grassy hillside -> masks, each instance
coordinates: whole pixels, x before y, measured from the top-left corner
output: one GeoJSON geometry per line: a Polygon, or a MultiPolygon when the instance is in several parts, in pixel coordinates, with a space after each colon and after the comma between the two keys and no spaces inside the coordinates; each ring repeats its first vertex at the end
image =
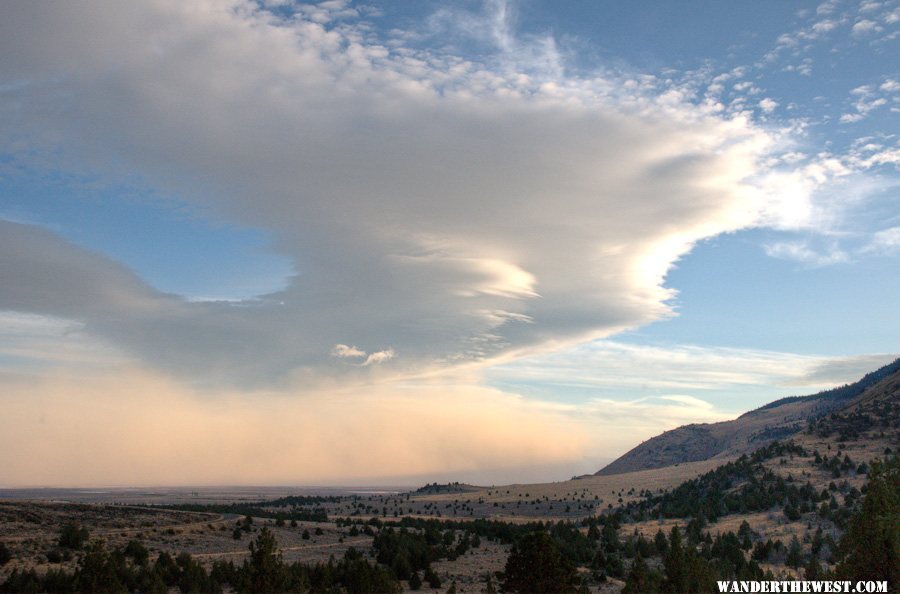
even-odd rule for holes
{"type": "Polygon", "coordinates": [[[857,382],[808,396],[783,398],[747,413],[734,420],[710,424],[691,424],[669,431],[642,443],[599,471],[597,475],[611,475],[642,470],[667,467],[681,463],[738,456],[752,451],[773,441],[787,439],[804,430],[808,422],[820,419],[851,406],[872,388],[900,377],[900,358],[892,363],[863,377],[857,382]]]}

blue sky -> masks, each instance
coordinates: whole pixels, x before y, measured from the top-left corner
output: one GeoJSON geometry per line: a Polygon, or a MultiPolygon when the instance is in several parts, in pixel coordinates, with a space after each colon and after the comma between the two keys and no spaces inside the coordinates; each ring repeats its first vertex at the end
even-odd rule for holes
{"type": "MultiPolygon", "coordinates": [[[[259,448],[266,410],[323,434],[289,447],[313,448],[333,433],[353,434],[356,446],[375,439],[372,428],[346,427],[348,410],[386,419],[401,405],[427,435],[471,431],[471,445],[427,452],[395,466],[323,456],[322,468],[288,468],[274,460],[253,476],[232,476],[225,467],[202,475],[203,482],[285,482],[387,480],[398,476],[461,477],[515,467],[524,479],[585,471],[657,432],[682,423],[723,419],[784,395],[808,393],[856,378],[896,357],[900,322],[894,307],[900,288],[899,2],[893,1],[762,2],[320,2],[225,0],[189,9],[177,2],[150,0],[125,6],[102,2],[55,11],[22,1],[0,7],[0,346],[0,375],[15,426],[38,439],[80,423],[113,422],[136,434],[156,431],[138,411],[158,410],[200,423],[213,408],[226,426],[235,414],[260,416],[242,441],[227,445],[238,458],[259,448]],[[535,431],[556,447],[527,448],[535,431]],[[90,418],[70,419],[76,401],[90,418]],[[452,414],[438,403],[457,402],[452,414]]],[[[14,483],[154,483],[198,475],[191,463],[166,473],[151,456],[129,476],[85,461],[116,437],[98,430],[94,445],[73,449],[68,470],[16,468],[14,483]]],[[[202,433],[188,441],[200,452],[222,446],[202,433]]],[[[390,451],[414,448],[401,431],[390,451]]]]}

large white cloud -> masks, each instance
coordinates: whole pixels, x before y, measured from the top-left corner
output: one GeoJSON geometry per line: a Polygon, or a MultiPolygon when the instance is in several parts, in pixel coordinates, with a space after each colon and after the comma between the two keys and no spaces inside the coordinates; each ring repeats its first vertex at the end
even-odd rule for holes
{"type": "Polygon", "coordinates": [[[4,3],[0,23],[0,124],[7,151],[53,159],[50,166],[98,172],[111,178],[138,175],[152,187],[199,205],[210,216],[269,230],[298,272],[285,290],[245,303],[195,303],[155,291],[122,267],[32,227],[6,225],[2,262],[16,282],[0,284],[0,308],[66,317],[157,366],[195,378],[258,384],[294,375],[309,380],[330,376],[405,377],[459,365],[478,365],[600,337],[669,315],[664,277],[669,267],[699,239],[757,224],[804,193],[776,198],[761,184],[773,137],[743,116],[723,116],[660,84],[606,77],[565,78],[554,68],[527,69],[506,60],[499,66],[382,42],[365,23],[330,21],[326,10],[280,18],[248,1],[154,1],[78,4],[4,3]],[[336,344],[379,355],[363,366],[331,354],[336,344]]]}

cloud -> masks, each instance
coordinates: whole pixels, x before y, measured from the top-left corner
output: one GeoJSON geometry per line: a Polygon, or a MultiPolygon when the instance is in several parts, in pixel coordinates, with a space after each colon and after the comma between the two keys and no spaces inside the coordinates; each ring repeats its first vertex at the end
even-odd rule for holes
{"type": "Polygon", "coordinates": [[[872,252],[880,254],[890,254],[900,251],[900,227],[892,227],[875,232],[871,239],[862,249],[865,252],[872,252]]]}
{"type": "Polygon", "coordinates": [[[442,45],[455,44],[461,46],[475,43],[492,49],[490,60],[494,70],[521,76],[558,79],[562,77],[565,69],[564,60],[554,37],[546,34],[519,34],[514,27],[518,17],[516,3],[505,0],[486,0],[478,9],[472,10],[450,3],[437,9],[427,20],[427,27],[417,36],[438,39],[442,45]]]}
{"type": "MultiPolygon", "coordinates": [[[[824,11],[817,10],[816,14],[807,19],[807,25],[790,32],[782,34],[777,38],[775,47],[763,57],[766,62],[772,62],[778,59],[781,53],[790,50],[796,55],[809,50],[813,44],[827,38],[829,34],[844,24],[845,18],[833,18],[825,16],[833,13],[836,6],[830,6],[828,10],[824,11]]],[[[829,5],[825,3],[819,7],[829,5]]]]}
{"type": "Polygon", "coordinates": [[[63,319],[32,314],[23,314],[12,312],[0,312],[0,372],[11,373],[36,373],[59,366],[80,370],[82,374],[98,374],[113,366],[130,362],[129,358],[111,345],[98,340],[85,332],[83,324],[63,319]]]}
{"type": "Polygon", "coordinates": [[[589,419],[595,419],[595,426],[607,430],[603,440],[607,447],[603,451],[621,454],[630,449],[640,441],[685,424],[704,422],[712,423],[734,418],[735,415],[717,409],[707,401],[691,396],[676,394],[626,401],[603,398],[597,398],[579,406],[581,413],[589,419]],[[621,427],[629,427],[629,432],[621,432],[621,427]]]}
{"type": "MultiPolygon", "coordinates": [[[[802,25],[779,36],[773,49],[766,53],[762,61],[756,64],[758,68],[782,59],[795,60],[805,54],[820,53],[826,43],[831,46],[825,50],[832,54],[846,51],[856,43],[848,44],[846,39],[841,39],[840,33],[848,27],[847,33],[858,40],[866,39],[870,48],[890,41],[896,37],[896,32],[878,35],[889,29],[900,13],[900,8],[892,7],[896,3],[864,2],[857,3],[828,2],[821,4],[814,14],[806,10],[799,11],[798,16],[803,21],[802,25]]],[[[805,57],[799,63],[787,64],[783,71],[795,71],[803,75],[810,75],[813,62],[812,57],[805,57]]]]}
{"type": "MultiPolygon", "coordinates": [[[[777,241],[766,250],[774,256],[812,263],[818,260],[823,263],[844,261],[849,254],[861,255],[856,244],[859,237],[874,232],[870,213],[888,205],[880,204],[896,186],[892,170],[900,161],[900,150],[891,136],[858,138],[841,152],[822,151],[814,153],[792,150],[783,151],[772,159],[785,164],[785,168],[775,167],[767,176],[767,185],[778,187],[782,200],[772,199],[772,211],[764,214],[765,225],[776,230],[803,233],[803,238],[780,245],[777,241]],[[811,249],[811,243],[825,243],[825,248],[811,249]]],[[[795,143],[794,148],[806,148],[795,143]]]]}
{"type": "Polygon", "coordinates": [[[708,410],[712,409],[712,405],[707,402],[692,396],[684,395],[670,395],[661,397],[662,399],[671,401],[686,405],[688,406],[700,408],[708,410]]]}
{"type": "Polygon", "coordinates": [[[387,349],[374,352],[370,354],[354,346],[350,346],[342,344],[337,344],[331,351],[332,356],[340,358],[363,359],[361,366],[375,365],[392,359],[395,355],[394,349],[387,349]]]}
{"type": "Polygon", "coordinates": [[[882,5],[881,3],[873,0],[865,0],[860,3],[860,7],[859,9],[860,13],[866,13],[878,10],[882,5]]]}
{"type": "Polygon", "coordinates": [[[871,33],[880,31],[884,29],[876,22],[868,19],[861,19],[852,26],[852,34],[856,36],[864,36],[871,33]]]}
{"type": "Polygon", "coordinates": [[[775,242],[764,246],[767,255],[776,258],[794,261],[814,267],[818,267],[847,262],[849,258],[848,254],[838,248],[834,247],[824,252],[812,249],[806,241],[797,241],[775,242]]]}
{"type": "Polygon", "coordinates": [[[783,218],[806,202],[809,185],[797,184],[785,192],[765,164],[778,146],[777,132],[760,128],[743,114],[722,115],[709,106],[691,103],[689,91],[648,77],[628,79],[602,73],[569,77],[553,64],[560,54],[545,38],[515,38],[503,3],[497,4],[488,32],[499,52],[482,60],[381,38],[343,4],[318,7],[329,14],[280,16],[255,3],[236,0],[199,4],[158,0],[49,9],[38,3],[7,4],[0,24],[1,135],[9,152],[108,180],[140,178],[149,188],[179,198],[214,218],[266,230],[297,271],[284,290],[244,302],[195,302],[155,290],[122,266],[32,225],[10,226],[1,260],[15,282],[0,286],[0,308],[69,319],[150,366],[202,383],[256,387],[302,377],[311,383],[376,382],[492,363],[594,339],[670,316],[666,271],[701,239],[783,218]],[[332,352],[333,345],[362,345],[363,365],[348,365],[332,352]]]}
{"type": "Polygon", "coordinates": [[[343,344],[336,344],[332,350],[331,354],[336,357],[343,358],[360,358],[366,356],[366,352],[361,350],[354,346],[350,346],[343,344]]]}
{"type": "Polygon", "coordinates": [[[394,359],[395,353],[393,349],[387,349],[375,352],[368,355],[363,363],[363,366],[375,365],[394,359]]]}
{"type": "Polygon", "coordinates": [[[864,119],[865,115],[861,113],[848,113],[846,114],[842,114],[839,121],[842,123],[855,123],[860,121],[864,119]]]}
{"type": "Polygon", "coordinates": [[[817,6],[816,11],[816,15],[821,15],[832,14],[836,9],[839,3],[839,0],[829,0],[824,2],[817,6]]]}
{"type": "Polygon", "coordinates": [[[298,4],[294,5],[290,0],[278,0],[285,5],[290,5],[295,10],[311,21],[316,23],[323,24],[331,22],[339,19],[354,18],[360,15],[358,10],[349,6],[349,2],[342,0],[332,0],[316,3],[318,4],[298,4]]]}
{"type": "Polygon", "coordinates": [[[772,113],[779,104],[771,98],[766,97],[760,101],[758,105],[762,111],[766,113],[772,113]]]}
{"type": "MultiPolygon", "coordinates": [[[[603,394],[626,402],[637,394],[675,392],[685,397],[696,398],[697,393],[723,395],[749,387],[770,390],[788,386],[804,386],[812,391],[855,380],[870,371],[893,360],[896,355],[878,355],[846,358],[808,355],[752,349],[693,346],[644,345],[604,339],[563,352],[532,357],[492,368],[485,376],[496,385],[511,389],[528,389],[536,386],[538,391],[551,394],[566,392],[575,393],[581,398],[591,394],[603,394]],[[834,369],[826,378],[825,369],[834,369]]],[[[784,396],[776,391],[775,397],[784,396]]]]}
{"type": "Polygon", "coordinates": [[[812,35],[808,37],[812,39],[823,34],[831,31],[839,25],[835,21],[829,20],[823,20],[817,22],[812,25],[811,29],[812,35]]]}
{"type": "Polygon", "coordinates": [[[177,304],[177,300],[156,292],[126,268],[96,253],[76,248],[50,231],[35,226],[0,220],[0,277],[16,281],[4,282],[0,294],[0,308],[79,319],[121,315],[130,318],[149,315],[177,304]]]}
{"type": "Polygon", "coordinates": [[[839,358],[830,358],[807,368],[804,373],[793,382],[794,385],[807,385],[811,384],[840,385],[853,382],[870,372],[892,362],[897,359],[898,354],[889,354],[885,355],[864,355],[839,358]]]}
{"type": "Polygon", "coordinates": [[[869,115],[869,113],[881,107],[885,106],[888,102],[887,98],[873,96],[872,90],[868,87],[862,87],[863,91],[859,93],[860,97],[852,104],[856,112],[844,114],[840,117],[840,123],[854,123],[860,121],[869,115]]]}
{"type": "Polygon", "coordinates": [[[840,123],[854,123],[863,120],[873,112],[891,103],[895,103],[899,101],[897,94],[900,89],[900,83],[890,78],[886,78],[880,83],[861,85],[849,91],[854,100],[852,104],[853,112],[843,114],[840,118],[840,123]]]}

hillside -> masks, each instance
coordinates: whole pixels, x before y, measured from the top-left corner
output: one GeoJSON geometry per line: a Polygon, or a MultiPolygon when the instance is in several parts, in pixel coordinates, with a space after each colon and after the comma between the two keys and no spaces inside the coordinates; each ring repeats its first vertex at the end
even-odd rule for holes
{"type": "Polygon", "coordinates": [[[782,398],[732,420],[710,424],[690,424],[666,432],[642,443],[596,473],[598,475],[610,475],[642,470],[662,468],[682,463],[735,456],[753,451],[773,441],[790,437],[805,429],[808,423],[854,406],[862,399],[873,397],[870,391],[878,386],[884,396],[884,386],[893,386],[894,394],[900,381],[900,359],[869,374],[854,383],[807,396],[782,398]]]}

